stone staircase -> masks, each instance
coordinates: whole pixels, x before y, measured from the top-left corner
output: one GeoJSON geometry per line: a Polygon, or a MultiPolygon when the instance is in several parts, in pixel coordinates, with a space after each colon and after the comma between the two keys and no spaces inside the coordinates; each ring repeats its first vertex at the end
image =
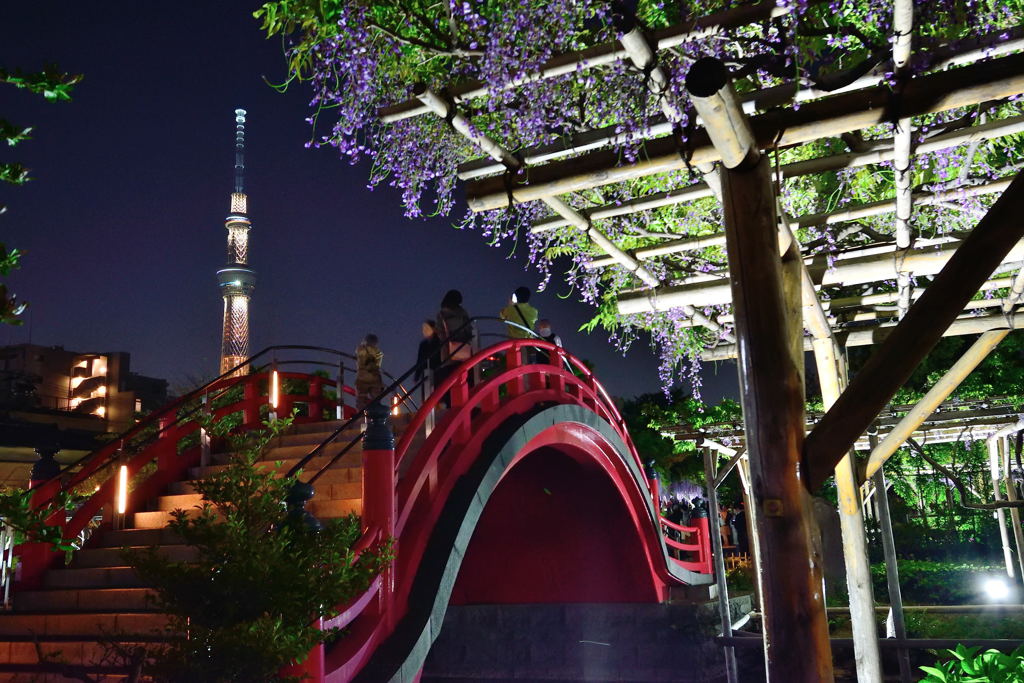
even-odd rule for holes
{"type": "MultiPolygon", "coordinates": [[[[170,558],[187,561],[195,552],[166,528],[173,509],[196,510],[203,498],[195,490],[195,481],[225,468],[231,454],[213,454],[210,466],[191,468],[190,480],[171,483],[163,494],[148,502],[130,518],[130,529],[97,531],[84,549],[75,553],[70,565],[46,572],[41,589],[14,592],[12,611],[0,614],[0,681],[51,683],[85,679],[38,671],[40,660],[83,668],[99,680],[123,680],[122,676],[110,674],[111,664],[102,660],[106,651],[102,641],[114,639],[127,645],[158,640],[168,618],[156,612],[149,603],[151,592],[124,562],[121,549],[156,546],[170,558]]],[[[315,483],[316,495],[306,508],[319,519],[336,518],[361,511],[361,478],[362,442],[356,444],[315,483]]],[[[279,436],[261,459],[272,468],[279,461],[282,475],[342,424],[336,421],[293,425],[287,434],[279,436]]],[[[308,472],[316,472],[360,433],[358,428],[350,428],[305,467],[308,472]]],[[[400,429],[408,421],[404,416],[394,419],[400,429]]]]}

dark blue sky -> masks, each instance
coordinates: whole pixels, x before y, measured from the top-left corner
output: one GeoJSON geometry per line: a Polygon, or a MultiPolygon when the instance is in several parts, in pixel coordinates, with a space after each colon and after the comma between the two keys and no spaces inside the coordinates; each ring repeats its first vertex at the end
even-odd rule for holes
{"type": "MultiPolygon", "coordinates": [[[[31,166],[34,181],[20,188],[0,186],[0,202],[9,208],[0,218],[0,241],[27,251],[22,268],[8,279],[15,292],[31,303],[31,341],[79,350],[128,350],[135,371],[168,378],[173,385],[212,374],[217,365],[222,307],[214,275],[225,259],[225,219],[232,183],[233,108],[248,109],[247,187],[252,220],[251,262],[260,275],[251,313],[253,351],[271,344],[312,344],[351,350],[368,330],[380,335],[387,368],[397,372],[413,362],[421,318],[432,316],[445,289],[462,288],[470,314],[496,314],[516,285],[536,285],[537,273],[524,270],[525,257],[488,247],[477,233],[452,230],[448,221],[404,219],[396,193],[388,188],[368,191],[366,166],[349,166],[328,149],[305,150],[308,91],[299,87],[281,95],[264,83],[284,75],[280,42],[265,40],[249,13],[258,3],[194,1],[78,3],[40,0],[6,4],[0,11],[0,66],[35,70],[48,61],[85,76],[71,103],[51,104],[8,87],[0,88],[0,117],[35,128],[33,140],[0,154],[31,166]]],[[[557,297],[568,289],[555,279],[551,288],[535,298],[542,315],[553,319],[568,348],[595,363],[598,375],[612,392],[626,397],[658,389],[657,360],[646,344],[637,344],[624,359],[601,335],[574,332],[591,315],[588,305],[557,297]]],[[[735,385],[733,366],[723,366],[705,380],[709,400],[735,385]]],[[[0,344],[28,341],[30,326],[0,329],[0,344]]]]}

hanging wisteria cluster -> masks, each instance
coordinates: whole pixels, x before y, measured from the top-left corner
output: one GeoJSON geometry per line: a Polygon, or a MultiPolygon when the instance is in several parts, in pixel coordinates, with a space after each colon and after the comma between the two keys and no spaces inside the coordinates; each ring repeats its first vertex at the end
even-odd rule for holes
{"type": "MultiPolygon", "coordinates": [[[[730,335],[728,324],[716,332],[694,326],[682,310],[629,316],[619,315],[614,302],[620,293],[643,285],[622,266],[591,267],[590,261],[603,255],[583,232],[571,226],[531,233],[530,226],[552,214],[539,202],[460,216],[454,196],[459,164],[480,157],[480,151],[437,116],[418,116],[383,124],[378,110],[409,99],[418,83],[443,93],[458,82],[479,82],[483,95],[459,101],[474,128],[515,153],[586,131],[609,129],[623,163],[634,161],[642,151],[644,132],[668,107],[680,113],[674,132],[684,146],[694,118],[682,83],[695,59],[715,55],[729,65],[741,93],[791,82],[825,91],[845,86],[844,77],[859,66],[886,69],[891,56],[892,0],[775,0],[783,16],[686,42],[659,54],[659,65],[668,76],[668,86],[659,92],[646,74],[625,59],[544,79],[530,77],[555,56],[614,40],[633,24],[651,31],[725,9],[734,3],[724,0],[610,2],[591,0],[280,0],[267,3],[256,13],[268,34],[285,37],[290,80],[305,81],[312,89],[311,146],[331,145],[349,162],[370,161],[370,186],[385,183],[400,190],[407,216],[455,214],[456,224],[477,230],[492,246],[522,249],[541,274],[542,288],[559,272],[579,298],[597,307],[589,328],[603,327],[623,349],[637,339],[637,330],[646,331],[661,353],[661,378],[667,388],[681,373],[698,393],[700,351],[730,335]]],[[[936,48],[1012,26],[1024,15],[1024,0],[914,0],[916,31],[911,75],[932,69],[936,48]]],[[[894,197],[891,162],[781,179],[783,211],[792,219],[894,197]]],[[[917,155],[913,170],[913,187],[927,192],[992,181],[1024,163],[1024,142],[1019,135],[917,155]]],[[[601,221],[599,226],[622,250],[634,250],[684,236],[719,233],[722,219],[717,201],[710,197],[601,221]]],[[[843,223],[802,224],[797,236],[808,250],[832,255],[845,247],[877,241],[893,233],[890,213],[843,223]]],[[[914,226],[919,236],[938,237],[969,229],[994,198],[982,194],[915,208],[914,226]]],[[[564,199],[577,209],[616,205],[634,197],[686,187],[701,180],[692,169],[580,192],[564,199]]],[[[646,260],[643,264],[667,286],[692,276],[725,270],[724,249],[715,246],[646,260]]],[[[941,132],[1023,113],[1018,102],[1003,102],[914,119],[916,141],[941,132]]],[[[776,166],[845,152],[893,137],[893,127],[887,124],[851,136],[770,152],[776,166]]],[[[712,318],[728,313],[727,306],[700,311],[712,318]]],[[[898,80],[890,66],[884,76],[894,86],[898,80]]]]}

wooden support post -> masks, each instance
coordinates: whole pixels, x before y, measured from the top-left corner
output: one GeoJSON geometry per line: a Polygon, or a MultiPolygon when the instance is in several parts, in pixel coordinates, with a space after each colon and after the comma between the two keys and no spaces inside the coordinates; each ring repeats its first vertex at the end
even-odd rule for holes
{"type": "MultiPolygon", "coordinates": [[[[1010,510],[1011,524],[1013,532],[1015,548],[1017,552],[1017,558],[1022,578],[1024,578],[1024,545],[1024,531],[1021,526],[1021,520],[1019,508],[1011,506],[1010,510]]],[[[999,447],[1001,451],[1007,498],[1008,501],[1017,501],[1018,497],[1014,482],[1011,477],[1010,458],[1010,446],[1008,438],[1004,436],[999,439],[999,447]]]]}
{"type": "MultiPolygon", "coordinates": [[[[886,568],[887,582],[893,628],[893,636],[903,641],[907,638],[897,562],[886,483],[883,469],[879,469],[872,478],[876,491],[875,496],[879,514],[880,529],[886,568]]],[[[911,683],[911,670],[908,649],[902,648],[897,651],[901,683],[911,683]]],[[[869,434],[869,440],[876,442],[878,438],[873,434],[869,434]]]]}
{"type": "MultiPolygon", "coordinates": [[[[751,508],[757,508],[765,637],[766,664],[770,681],[819,682],[834,680],[823,599],[820,563],[812,559],[811,520],[807,513],[799,463],[804,421],[804,396],[801,372],[802,352],[794,358],[792,345],[793,329],[799,333],[800,321],[787,315],[787,304],[783,299],[782,264],[779,258],[774,196],[767,159],[763,157],[752,169],[723,171],[723,199],[730,270],[740,358],[739,369],[753,496],[751,508]]],[[[799,308],[799,301],[788,306],[799,308]]]]}
{"type": "MultiPolygon", "coordinates": [[[[732,637],[732,624],[721,530],[721,519],[716,486],[716,463],[719,455],[710,448],[702,448],[703,452],[709,521],[709,533],[712,542],[714,569],[717,580],[718,596],[718,608],[723,637],[732,637]]],[[[735,683],[739,681],[734,648],[727,645],[723,648],[725,658],[727,683],[735,683]]]]}
{"type": "MultiPolygon", "coordinates": [[[[990,473],[993,486],[993,501],[1000,502],[1003,498],[1000,487],[1001,483],[999,474],[1001,466],[997,439],[989,438],[986,442],[989,458],[990,473]]],[[[997,507],[995,514],[999,528],[1001,545],[1003,552],[1005,566],[1008,577],[1014,578],[1016,574],[1014,566],[1008,531],[1006,525],[1005,509],[997,507]]]]}
{"type": "Polygon", "coordinates": [[[804,420],[803,355],[801,344],[799,260],[785,265],[780,257],[775,194],[767,158],[760,155],[746,120],[739,108],[727,72],[720,63],[704,59],[696,63],[687,77],[687,88],[723,161],[722,196],[730,278],[740,358],[739,374],[753,497],[758,516],[766,665],[769,681],[821,683],[834,680],[823,597],[820,555],[815,552],[813,524],[799,466],[804,420]]]}
{"type": "Polygon", "coordinates": [[[921,297],[875,352],[837,401],[808,436],[804,445],[804,468],[807,473],[806,482],[812,491],[821,484],[937,342],[966,304],[1024,233],[1024,221],[1018,220],[1024,212],[1024,173],[1019,173],[1011,185],[974,229],[921,297]]]}

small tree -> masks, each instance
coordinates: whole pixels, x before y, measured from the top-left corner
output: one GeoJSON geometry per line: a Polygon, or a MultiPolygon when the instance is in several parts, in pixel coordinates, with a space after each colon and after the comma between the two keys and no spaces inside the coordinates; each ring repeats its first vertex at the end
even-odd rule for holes
{"type": "Polygon", "coordinates": [[[186,562],[172,561],[161,555],[156,547],[125,554],[142,579],[156,590],[155,605],[170,616],[167,645],[151,652],[153,680],[208,682],[281,680],[278,673],[283,666],[302,660],[314,645],[339,635],[332,631],[322,632],[313,623],[314,618],[335,616],[337,607],[366,589],[376,574],[390,561],[390,545],[381,544],[355,557],[352,548],[361,535],[358,515],[325,522],[320,528],[295,514],[288,515],[283,502],[297,479],[276,476],[280,461],[271,468],[257,463],[272,439],[291,423],[291,418],[268,423],[267,428],[233,439],[235,456],[228,468],[195,484],[205,500],[197,516],[190,516],[183,510],[175,510],[169,528],[197,551],[196,559],[186,562]]]}
{"type": "MultiPolygon", "coordinates": [[[[0,84],[7,84],[42,96],[49,102],[69,101],[72,88],[81,80],[82,75],[71,75],[60,71],[56,66],[50,65],[41,71],[28,73],[19,70],[9,71],[0,67],[0,84]]],[[[5,285],[0,282],[0,324],[21,325],[19,317],[25,308],[25,304],[17,302],[15,295],[9,293],[5,285]]],[[[19,126],[0,117],[0,140],[12,147],[30,138],[32,128],[19,126]]],[[[16,162],[0,162],[0,182],[21,185],[30,179],[29,169],[16,162]]],[[[23,253],[15,248],[8,248],[0,241],[0,276],[6,276],[17,267],[23,253]]],[[[7,208],[0,204],[0,214],[7,208]]]]}

